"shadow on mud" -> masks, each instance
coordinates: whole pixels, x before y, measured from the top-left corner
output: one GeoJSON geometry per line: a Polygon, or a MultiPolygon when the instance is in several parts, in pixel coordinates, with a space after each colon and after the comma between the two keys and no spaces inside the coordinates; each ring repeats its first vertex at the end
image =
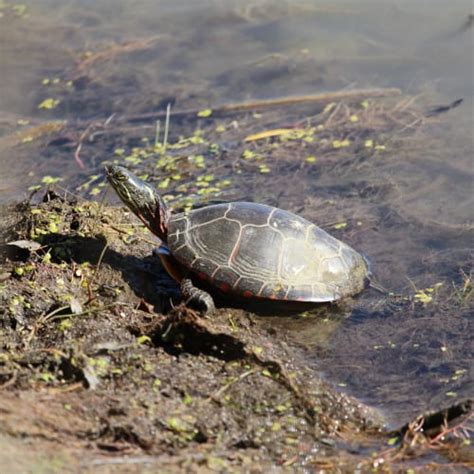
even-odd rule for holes
{"type": "Polygon", "coordinates": [[[180,295],[178,285],[169,277],[159,261],[151,255],[143,258],[124,254],[110,248],[106,238],[100,235],[94,237],[74,236],[51,233],[42,236],[42,244],[45,250],[50,251],[52,260],[58,262],[74,262],[78,264],[88,263],[99,268],[104,264],[121,273],[123,279],[137,296],[153,306],[154,312],[165,313],[171,309],[171,300],[177,301],[180,295]]]}

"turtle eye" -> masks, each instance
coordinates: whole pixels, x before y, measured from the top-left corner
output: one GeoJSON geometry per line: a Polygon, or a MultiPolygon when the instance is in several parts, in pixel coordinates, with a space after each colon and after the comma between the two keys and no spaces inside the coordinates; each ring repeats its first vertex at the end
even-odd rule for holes
{"type": "Polygon", "coordinates": [[[125,174],[121,173],[118,173],[116,176],[116,178],[117,180],[123,182],[121,181],[126,181],[127,178],[125,174]]]}

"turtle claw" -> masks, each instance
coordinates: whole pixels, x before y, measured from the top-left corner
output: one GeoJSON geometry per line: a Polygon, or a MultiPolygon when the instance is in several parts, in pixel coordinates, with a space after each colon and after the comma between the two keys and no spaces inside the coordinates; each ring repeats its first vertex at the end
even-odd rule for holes
{"type": "Polygon", "coordinates": [[[215,305],[210,295],[204,292],[203,292],[208,298],[205,297],[193,298],[188,302],[192,305],[196,306],[198,310],[202,312],[203,314],[208,315],[212,314],[215,310],[215,305]]]}
{"type": "Polygon", "coordinates": [[[191,280],[186,278],[181,281],[181,289],[183,296],[185,299],[186,304],[196,308],[204,314],[212,314],[215,310],[215,305],[213,299],[210,294],[194,286],[191,280]]]}

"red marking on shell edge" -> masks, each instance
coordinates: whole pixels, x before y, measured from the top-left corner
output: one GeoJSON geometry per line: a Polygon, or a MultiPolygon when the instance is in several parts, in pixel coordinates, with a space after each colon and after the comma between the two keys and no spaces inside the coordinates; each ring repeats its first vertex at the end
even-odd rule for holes
{"type": "Polygon", "coordinates": [[[202,272],[199,272],[198,274],[198,278],[202,280],[207,280],[207,278],[208,278],[206,274],[202,272]]]}
{"type": "Polygon", "coordinates": [[[268,296],[269,299],[274,300],[278,297],[274,294],[272,294],[268,296]]]}
{"type": "Polygon", "coordinates": [[[251,291],[247,290],[242,293],[243,297],[248,298],[253,297],[254,295],[251,291]]]}
{"type": "Polygon", "coordinates": [[[230,289],[230,285],[226,283],[221,283],[219,287],[221,291],[226,292],[228,292],[230,289]]]}

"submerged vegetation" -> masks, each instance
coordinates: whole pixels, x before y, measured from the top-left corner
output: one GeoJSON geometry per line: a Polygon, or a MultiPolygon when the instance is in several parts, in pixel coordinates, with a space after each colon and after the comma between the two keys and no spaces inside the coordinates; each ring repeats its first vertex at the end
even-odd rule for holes
{"type": "MultiPolygon", "coordinates": [[[[446,396],[436,412],[421,415],[392,431],[386,428],[383,416],[324,382],[306,362],[306,349],[291,344],[291,334],[272,330],[267,321],[242,310],[222,308],[212,319],[203,319],[180,304],[178,288],[150,253],[155,239],[126,211],[87,200],[105,194],[103,173],[86,176],[76,189],[85,199],[65,190],[61,178],[44,175],[41,185],[51,188],[44,196],[11,210],[12,225],[5,225],[0,306],[6,309],[2,322],[1,386],[12,413],[26,410],[9,393],[54,394],[61,417],[52,423],[44,412],[36,413],[34,421],[46,439],[70,426],[81,412],[81,423],[62,440],[79,451],[94,443],[93,463],[107,463],[112,451],[126,466],[140,450],[148,453],[143,463],[184,467],[188,462],[215,470],[275,465],[333,470],[411,469],[412,465],[468,467],[469,431],[472,425],[471,404],[462,388],[469,366],[452,361],[450,379],[444,383],[446,396]]],[[[134,126],[130,134],[123,124],[85,127],[75,152],[86,156],[91,147],[114,150],[106,162],[125,164],[145,179],[154,181],[165,199],[177,210],[241,196],[242,182],[247,181],[247,189],[268,188],[267,174],[275,181],[289,173],[319,176],[336,168],[343,175],[354,167],[367,167],[385,161],[394,142],[403,143],[424,120],[422,113],[409,110],[407,98],[390,98],[383,105],[368,99],[328,104],[293,127],[272,127],[275,117],[260,113],[226,116],[194,114],[188,120],[196,128],[187,136],[176,135],[172,114],[163,139],[159,127],[134,126]]],[[[412,323],[440,312],[466,314],[472,310],[471,275],[464,272],[460,280],[438,280],[369,298],[373,316],[401,313],[412,323]]],[[[347,210],[337,215],[335,204],[310,200],[297,193],[309,216],[316,212],[325,225],[350,237],[368,230],[372,218],[357,211],[360,198],[345,200],[347,210]]],[[[405,350],[393,335],[383,342],[367,333],[364,352],[389,355],[405,350]]],[[[288,327],[303,322],[309,337],[321,315],[320,311],[284,319],[288,327]]],[[[357,192],[377,201],[380,195],[371,184],[364,184],[357,192]]],[[[323,321],[332,320],[336,332],[339,309],[326,307],[323,321]]],[[[439,354],[462,350],[459,346],[441,345],[439,354]]],[[[70,132],[63,126],[47,149],[70,132]]],[[[21,423],[21,433],[32,433],[32,424],[21,423]]]]}

